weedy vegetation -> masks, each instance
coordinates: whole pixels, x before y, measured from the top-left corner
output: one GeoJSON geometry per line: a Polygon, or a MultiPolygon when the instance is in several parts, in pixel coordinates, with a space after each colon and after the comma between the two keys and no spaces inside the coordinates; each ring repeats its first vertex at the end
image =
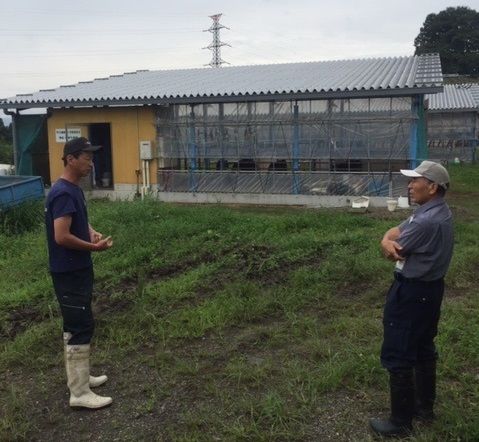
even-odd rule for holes
{"type": "MultiPolygon", "coordinates": [[[[48,273],[44,227],[40,224],[9,220],[0,226],[0,371],[0,440],[51,440],[266,441],[369,441],[368,417],[388,413],[387,375],[379,364],[384,296],[391,281],[392,264],[380,257],[379,242],[384,232],[408,216],[410,212],[375,209],[366,214],[353,214],[343,210],[171,205],[150,200],[129,202],[90,201],[90,219],[96,229],[114,238],[114,248],[94,255],[96,276],[95,297],[96,330],[93,353],[93,373],[107,372],[109,380],[98,392],[115,398],[112,407],[95,412],[70,410],[62,359],[61,321],[48,273]]],[[[430,426],[417,424],[411,441],[479,441],[479,302],[476,279],[479,269],[479,170],[478,166],[451,166],[453,187],[447,198],[455,216],[455,253],[449,274],[437,345],[440,353],[438,380],[437,420],[430,426]]]]}

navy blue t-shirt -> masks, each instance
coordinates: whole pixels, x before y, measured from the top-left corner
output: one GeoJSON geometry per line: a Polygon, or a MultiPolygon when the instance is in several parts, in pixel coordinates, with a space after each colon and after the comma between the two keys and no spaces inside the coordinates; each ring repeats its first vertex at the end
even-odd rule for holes
{"type": "Polygon", "coordinates": [[[78,186],[66,180],[60,178],[52,187],[47,197],[45,205],[45,218],[49,256],[50,272],[67,272],[82,269],[92,265],[91,252],[71,249],[59,245],[55,242],[54,235],[54,220],[63,216],[70,215],[72,219],[70,231],[72,234],[83,240],[90,242],[89,227],[85,198],[82,189],[78,186]]]}

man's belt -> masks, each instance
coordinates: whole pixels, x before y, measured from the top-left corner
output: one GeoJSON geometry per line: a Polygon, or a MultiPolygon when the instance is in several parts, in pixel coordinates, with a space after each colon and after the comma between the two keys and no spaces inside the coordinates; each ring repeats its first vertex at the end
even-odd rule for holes
{"type": "Polygon", "coordinates": [[[444,278],[440,278],[435,280],[423,280],[416,278],[408,278],[404,276],[401,272],[394,272],[394,278],[399,282],[418,283],[427,284],[431,284],[436,283],[442,280],[444,278]]]}

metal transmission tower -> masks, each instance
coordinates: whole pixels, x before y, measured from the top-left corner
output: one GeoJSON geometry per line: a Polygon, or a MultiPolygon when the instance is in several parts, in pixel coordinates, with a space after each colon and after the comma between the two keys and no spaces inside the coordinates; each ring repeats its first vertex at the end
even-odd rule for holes
{"type": "Polygon", "coordinates": [[[224,63],[231,64],[221,59],[221,46],[227,46],[232,47],[228,44],[220,41],[220,29],[229,29],[229,28],[219,23],[222,13],[209,16],[213,21],[213,22],[210,28],[206,30],[203,30],[203,32],[211,32],[213,35],[213,40],[211,44],[203,49],[208,49],[212,51],[212,58],[209,64],[207,64],[204,66],[219,67],[224,63]]]}

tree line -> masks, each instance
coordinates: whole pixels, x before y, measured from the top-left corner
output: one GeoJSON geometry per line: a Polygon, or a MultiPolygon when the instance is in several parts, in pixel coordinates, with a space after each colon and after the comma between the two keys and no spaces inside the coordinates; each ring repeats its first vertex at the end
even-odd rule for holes
{"type": "Polygon", "coordinates": [[[437,14],[433,13],[429,14],[414,41],[416,55],[431,53],[440,53],[443,73],[464,75],[475,77],[479,77],[479,12],[467,7],[449,7],[437,14]]]}
{"type": "Polygon", "coordinates": [[[5,164],[13,164],[13,149],[12,128],[11,122],[7,127],[4,123],[3,119],[0,118],[0,163],[5,164]]]}

